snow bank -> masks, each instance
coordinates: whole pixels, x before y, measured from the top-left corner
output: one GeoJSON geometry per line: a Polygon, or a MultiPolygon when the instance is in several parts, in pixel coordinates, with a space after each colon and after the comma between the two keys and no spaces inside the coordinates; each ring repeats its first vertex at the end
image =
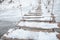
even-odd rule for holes
{"type": "Polygon", "coordinates": [[[59,39],[56,37],[56,34],[59,34],[56,32],[49,33],[47,32],[34,32],[21,29],[17,29],[9,33],[7,34],[9,35],[5,34],[3,35],[8,38],[12,38],[25,39],[29,39],[42,40],[54,40],[52,39],[57,40],[59,39]]]}
{"type": "Polygon", "coordinates": [[[38,22],[21,22],[17,25],[20,26],[25,26],[30,27],[41,28],[51,29],[52,28],[58,28],[57,23],[50,23],[38,22]]]}

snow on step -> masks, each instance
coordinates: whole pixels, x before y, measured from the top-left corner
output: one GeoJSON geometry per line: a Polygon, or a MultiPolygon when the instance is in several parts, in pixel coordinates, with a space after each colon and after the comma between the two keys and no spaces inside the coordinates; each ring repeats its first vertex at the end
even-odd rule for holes
{"type": "Polygon", "coordinates": [[[23,16],[50,16],[52,15],[49,13],[45,13],[43,14],[42,12],[42,15],[39,13],[28,13],[23,16]]]}
{"type": "Polygon", "coordinates": [[[43,17],[21,17],[25,19],[34,18],[36,19],[41,18],[45,18],[43,17]]]}
{"type": "Polygon", "coordinates": [[[25,17],[44,17],[42,16],[22,16],[25,17]]]}
{"type": "Polygon", "coordinates": [[[40,14],[26,14],[28,15],[24,15],[27,16],[40,16],[40,14]]]}
{"type": "Polygon", "coordinates": [[[59,33],[55,32],[50,32],[52,33],[44,32],[34,32],[26,30],[21,29],[17,29],[13,31],[12,29],[12,32],[7,33],[9,34],[5,34],[2,36],[9,38],[13,38],[24,39],[28,39],[41,40],[54,40],[52,39],[57,40],[59,39],[55,36],[59,33]]]}
{"type": "Polygon", "coordinates": [[[49,29],[54,28],[58,28],[58,27],[57,23],[50,23],[38,22],[25,22],[21,21],[18,25],[19,26],[25,27],[23,26],[27,27],[38,28],[42,28],[49,29]]]}
{"type": "Polygon", "coordinates": [[[37,18],[33,18],[33,17],[29,19],[24,18],[26,19],[24,20],[43,20],[41,21],[45,20],[49,21],[53,19],[49,17],[37,18]]]}
{"type": "Polygon", "coordinates": [[[41,16],[24,16],[21,18],[28,19],[33,19],[31,18],[36,19],[45,18],[41,16]]]}

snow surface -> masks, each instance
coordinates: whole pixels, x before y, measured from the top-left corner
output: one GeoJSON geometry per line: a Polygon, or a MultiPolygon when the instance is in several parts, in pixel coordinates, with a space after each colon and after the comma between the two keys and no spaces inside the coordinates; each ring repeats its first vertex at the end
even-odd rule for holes
{"type": "Polygon", "coordinates": [[[3,20],[4,18],[4,21],[19,21],[22,17],[24,14],[28,13],[29,9],[30,11],[32,7],[31,4],[35,7],[37,5],[34,3],[37,3],[37,0],[20,0],[22,1],[18,0],[12,0],[14,2],[10,3],[9,2],[10,0],[3,0],[5,1],[1,3],[0,6],[0,20],[3,20]],[[22,4],[22,15],[21,13],[20,4],[22,4]],[[28,4],[27,5],[27,3],[28,3],[28,4]]]}
{"type": "Polygon", "coordinates": [[[20,26],[24,27],[25,26],[30,27],[41,28],[51,29],[52,28],[58,28],[57,23],[50,23],[38,22],[21,22],[17,25],[20,26]]]}
{"type": "Polygon", "coordinates": [[[20,8],[20,4],[21,4],[23,8],[31,5],[32,4],[34,6],[36,6],[35,2],[36,4],[37,2],[37,0],[11,0],[14,1],[10,3],[9,4],[10,0],[4,0],[4,2],[0,4],[0,9],[9,9],[16,8],[20,8]]]}
{"type": "Polygon", "coordinates": [[[24,39],[28,39],[41,40],[57,40],[59,39],[55,36],[59,33],[55,32],[50,32],[52,33],[44,32],[36,32],[25,30],[21,29],[17,29],[13,31],[12,29],[12,32],[9,32],[8,35],[6,34],[3,35],[8,38],[13,38],[24,39]]]}
{"type": "MultiPolygon", "coordinates": [[[[15,21],[15,20],[18,21],[18,20],[21,20],[19,19],[21,16],[17,16],[21,14],[19,11],[20,11],[20,6],[19,5],[20,5],[20,0],[13,0],[15,2],[9,3],[10,0],[4,0],[5,1],[0,4],[0,14],[2,13],[2,14],[4,14],[4,15],[0,15],[0,20],[3,20],[4,19],[5,21],[15,21]],[[10,16],[10,14],[12,15],[13,14],[14,16],[10,16]],[[8,18],[6,14],[8,14],[8,18]],[[14,10],[12,10],[14,8],[14,10]],[[18,9],[16,9],[17,7],[18,9]],[[11,11],[12,10],[12,12],[11,11]],[[4,11],[6,11],[4,12],[4,11]],[[15,15],[15,14],[17,14],[15,15]],[[11,10],[10,9],[11,9],[11,10]],[[18,10],[19,9],[19,10],[18,10]],[[7,11],[8,11],[8,12],[7,11]],[[5,16],[4,16],[5,15],[5,16]]],[[[27,11],[31,10],[32,7],[34,8],[36,8],[37,5],[37,0],[27,0],[25,1],[25,0],[21,0],[21,3],[24,10],[26,9],[25,13],[27,11]],[[28,1],[26,2],[26,1],[28,1]],[[27,3],[29,3],[27,4],[27,3]],[[31,5],[32,4],[32,6],[31,5]],[[23,7],[24,6],[24,7],[23,7]]],[[[60,0],[54,0],[54,13],[56,15],[56,19],[57,21],[60,21],[59,16],[60,16],[60,0]]],[[[43,5],[42,9],[44,9],[43,11],[43,14],[44,12],[47,12],[47,9],[45,9],[46,6],[43,5]]],[[[42,5],[44,3],[46,4],[47,2],[46,2],[47,0],[42,0],[43,2],[42,2],[42,5]]],[[[47,15],[48,16],[48,14],[47,15]]],[[[23,13],[24,14],[24,13],[23,13]]]]}
{"type": "MultiPolygon", "coordinates": [[[[4,19],[5,21],[17,21],[20,20],[20,17],[21,17],[20,6],[19,5],[20,5],[20,0],[13,0],[15,2],[9,3],[10,0],[4,0],[5,1],[0,4],[0,20],[3,20],[4,19]],[[11,12],[11,10],[13,11],[11,12]],[[2,16],[1,14],[3,14],[2,16]],[[12,17],[11,15],[13,15],[12,17]],[[17,8],[19,8],[17,9],[17,8]],[[13,10],[13,9],[15,9],[13,10]],[[9,11],[7,12],[7,11],[9,11]],[[7,15],[8,14],[8,15],[7,15]],[[7,17],[8,16],[8,17],[7,17]]],[[[21,0],[22,8],[25,9],[23,10],[24,13],[22,13],[22,14],[25,14],[26,13],[26,11],[28,11],[32,9],[32,7],[35,8],[37,7],[37,0],[27,0],[25,1],[25,0],[21,0]],[[24,10],[27,10],[24,12],[24,10]],[[31,4],[33,5],[31,6],[31,4]],[[27,3],[29,3],[27,4],[27,3]],[[24,7],[23,6],[24,6],[24,7]]],[[[60,8],[60,2],[59,2],[60,0],[54,0],[55,3],[54,3],[54,14],[57,15],[56,19],[58,22],[60,19],[59,19],[59,16],[60,16],[60,11],[59,11],[59,8],[60,8]]],[[[42,0],[43,1],[42,4],[43,6],[42,6],[42,9],[43,9],[43,14],[44,12],[47,12],[47,9],[45,9],[46,6],[45,7],[43,3],[45,3],[45,5],[47,0],[42,0]]],[[[48,14],[46,14],[46,16],[48,16],[48,14]]],[[[44,15],[45,16],[45,15],[44,15]]]]}
{"type": "MultiPolygon", "coordinates": [[[[52,18],[47,16],[47,17],[40,18],[36,18],[24,19],[27,20],[37,20],[46,21],[44,20],[48,21],[52,20],[52,18]]],[[[34,17],[34,16],[33,15],[33,17],[34,17]]],[[[35,17],[36,17],[36,16],[35,15],[35,17]]]]}

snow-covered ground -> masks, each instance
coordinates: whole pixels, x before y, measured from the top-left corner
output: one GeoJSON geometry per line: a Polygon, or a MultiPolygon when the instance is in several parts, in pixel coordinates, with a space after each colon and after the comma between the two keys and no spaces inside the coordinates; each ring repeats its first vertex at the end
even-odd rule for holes
{"type": "MultiPolygon", "coordinates": [[[[12,0],[15,1],[9,4],[9,1],[11,0],[5,0],[4,2],[0,4],[0,20],[4,20],[3,19],[6,21],[19,21],[21,17],[22,16],[20,10],[21,12],[20,7],[19,5],[22,4],[22,9],[23,7],[22,11],[23,9],[22,13],[23,12],[22,14],[24,14],[28,12],[28,11],[32,9],[32,7],[36,8],[35,7],[37,4],[36,5],[37,1],[35,0],[29,0],[31,1],[27,0],[23,0],[19,1],[21,0],[15,0],[17,1],[12,0]]],[[[57,15],[56,20],[59,21],[60,21],[59,16],[60,18],[60,0],[53,0],[55,1],[54,4],[54,14],[57,15]]]]}
{"type": "Polygon", "coordinates": [[[3,36],[9,38],[13,38],[24,39],[28,39],[41,40],[54,40],[52,39],[57,40],[59,39],[55,36],[59,33],[55,32],[50,32],[52,33],[44,32],[37,32],[29,31],[21,29],[15,29],[17,30],[11,29],[8,31],[8,34],[4,34],[3,36]],[[22,34],[22,35],[21,36],[21,34],[22,34]]]}
{"type": "MultiPolygon", "coordinates": [[[[27,14],[27,12],[32,9],[32,7],[35,8],[37,1],[36,0],[22,0],[20,1],[20,0],[13,0],[13,2],[12,3],[9,3],[10,0],[6,0],[3,3],[0,4],[0,20],[3,20],[3,21],[12,21],[12,22],[15,22],[20,20],[22,16],[26,13],[27,14]],[[21,15],[20,2],[21,2],[22,6],[23,9],[22,9],[23,10],[21,15]],[[32,4],[31,4],[32,3],[32,4]]],[[[24,34],[26,38],[29,37],[29,38],[33,38],[34,37],[34,39],[37,38],[37,40],[58,40],[56,36],[56,33],[47,33],[47,32],[45,33],[44,32],[40,32],[38,33],[38,32],[33,32],[31,33],[29,31],[25,31],[21,29],[19,30],[18,28],[17,30],[14,31],[12,33],[9,33],[9,35],[5,35],[5,36],[13,37],[14,38],[14,37],[20,36],[18,38],[22,36],[22,38],[24,38],[24,34]],[[15,34],[13,35],[13,33],[17,33],[16,35],[15,34]],[[22,34],[21,36],[20,34],[22,34]],[[45,38],[43,39],[43,37],[45,38]],[[31,34],[29,35],[29,34],[31,34]],[[31,37],[31,36],[33,36],[31,37]],[[20,31],[21,30],[21,31],[20,31]],[[22,32],[23,31],[23,32],[22,32]],[[21,33],[20,32],[21,32],[21,33]],[[23,33],[23,34],[22,33],[23,33]],[[19,34],[19,35],[18,34],[19,34]],[[27,34],[28,34],[28,35],[27,34]],[[37,37],[38,37],[38,38],[37,37]]],[[[58,21],[60,22],[60,19],[59,18],[60,18],[60,0],[55,0],[55,2],[54,2],[54,13],[57,16],[56,19],[58,21]]],[[[1,30],[0,33],[2,33],[2,30],[4,29],[4,30],[8,28],[9,29],[9,27],[11,27],[12,26],[13,27],[12,25],[9,25],[12,24],[12,23],[9,22],[8,23],[4,22],[4,23],[2,23],[0,22],[1,24],[0,24],[0,28],[2,27],[1,25],[2,24],[3,25],[3,28],[2,29],[0,29],[1,30]],[[7,24],[10,23],[8,26],[6,26],[7,24]]],[[[14,24],[13,24],[14,25],[14,24]]]]}
{"type": "MultiPolygon", "coordinates": [[[[9,1],[11,0],[8,0],[4,1],[4,2],[0,4],[0,20],[4,20],[2,19],[9,21],[16,21],[20,20],[21,16],[24,14],[26,14],[31,8],[31,2],[34,2],[32,3],[33,5],[36,1],[29,0],[31,1],[27,0],[26,1],[24,0],[19,1],[21,0],[15,0],[17,1],[12,0],[15,1],[9,4],[9,1]],[[22,10],[22,15],[21,14],[20,3],[22,4],[22,8],[23,12],[22,10]],[[27,5],[27,3],[28,3],[28,4],[27,5]]],[[[35,6],[34,4],[33,6],[35,6]]]]}

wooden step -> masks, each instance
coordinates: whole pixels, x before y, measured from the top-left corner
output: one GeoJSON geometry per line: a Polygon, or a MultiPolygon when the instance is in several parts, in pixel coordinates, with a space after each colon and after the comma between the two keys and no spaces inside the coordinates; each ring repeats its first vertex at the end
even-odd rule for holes
{"type": "Polygon", "coordinates": [[[18,25],[18,27],[19,27],[26,30],[38,32],[40,31],[47,32],[54,32],[54,28],[50,29],[38,28],[32,27],[22,26],[18,25]]]}
{"type": "Polygon", "coordinates": [[[45,18],[42,16],[24,16],[22,17],[27,17],[38,18],[45,18]]]}
{"type": "Polygon", "coordinates": [[[26,16],[42,16],[40,15],[23,15],[26,16]]]}
{"type": "Polygon", "coordinates": [[[19,20],[22,21],[33,22],[52,22],[52,20],[19,20]]]}
{"type": "Polygon", "coordinates": [[[30,14],[41,14],[39,13],[27,13],[30,14]]]}
{"type": "Polygon", "coordinates": [[[41,14],[40,13],[36,14],[38,13],[31,13],[23,15],[26,16],[41,16],[41,14]]]}
{"type": "Polygon", "coordinates": [[[22,19],[27,20],[52,20],[52,18],[48,17],[33,17],[35,16],[31,17],[33,16],[27,17],[26,16],[21,19],[24,20],[22,19]]]}
{"type": "MultiPolygon", "coordinates": [[[[43,16],[37,16],[33,15],[35,16],[22,16],[25,17],[45,17],[43,16]]],[[[46,15],[46,17],[47,17],[47,16],[46,15]]]]}
{"type": "Polygon", "coordinates": [[[41,16],[23,16],[22,18],[26,19],[35,18],[45,18],[41,16]]]}

